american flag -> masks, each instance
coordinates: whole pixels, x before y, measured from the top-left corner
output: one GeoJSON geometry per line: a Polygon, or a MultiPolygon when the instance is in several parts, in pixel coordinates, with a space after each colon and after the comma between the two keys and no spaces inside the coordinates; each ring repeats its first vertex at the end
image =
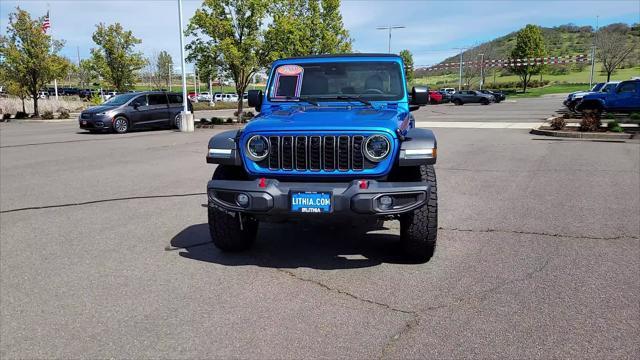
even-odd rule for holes
{"type": "Polygon", "coordinates": [[[42,29],[43,33],[46,33],[47,31],[51,26],[50,24],[49,11],[48,11],[45,17],[42,25],[42,29]]]}

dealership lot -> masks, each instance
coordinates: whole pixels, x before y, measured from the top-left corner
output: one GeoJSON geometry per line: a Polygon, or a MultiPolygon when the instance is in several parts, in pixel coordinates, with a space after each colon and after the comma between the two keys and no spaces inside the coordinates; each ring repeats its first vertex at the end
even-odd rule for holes
{"type": "MultiPolygon", "coordinates": [[[[435,256],[426,265],[405,264],[396,249],[398,223],[386,222],[386,228],[361,235],[360,230],[308,225],[269,224],[261,227],[256,246],[246,254],[224,254],[211,246],[206,224],[205,187],[214,167],[204,163],[207,140],[220,128],[199,130],[192,134],[164,131],[95,135],[79,133],[76,123],[13,123],[0,125],[0,313],[1,358],[138,357],[197,358],[213,357],[288,358],[310,357],[345,358],[419,358],[640,357],[637,337],[640,330],[640,143],[559,140],[533,136],[521,129],[438,128],[439,240],[435,256]]],[[[504,121],[540,123],[559,102],[548,97],[501,104],[427,107],[415,113],[420,126],[428,126],[426,120],[468,122],[504,121]]]]}

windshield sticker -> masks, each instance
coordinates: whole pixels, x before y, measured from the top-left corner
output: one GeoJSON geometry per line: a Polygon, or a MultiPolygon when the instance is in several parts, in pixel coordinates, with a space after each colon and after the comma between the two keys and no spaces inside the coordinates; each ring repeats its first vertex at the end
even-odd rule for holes
{"type": "Polygon", "coordinates": [[[284,100],[288,98],[298,98],[300,95],[304,69],[300,66],[296,65],[284,65],[277,68],[276,71],[274,83],[273,98],[277,100],[284,100]]]}

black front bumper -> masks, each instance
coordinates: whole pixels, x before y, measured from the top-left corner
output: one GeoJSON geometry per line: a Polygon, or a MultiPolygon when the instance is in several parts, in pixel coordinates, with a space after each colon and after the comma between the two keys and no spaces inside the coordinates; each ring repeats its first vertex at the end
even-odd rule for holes
{"type": "Polygon", "coordinates": [[[270,216],[322,216],[333,215],[360,216],[379,216],[401,214],[415,209],[425,204],[429,194],[430,188],[426,182],[381,182],[374,180],[355,180],[347,183],[317,183],[283,182],[273,179],[243,181],[229,180],[210,180],[207,185],[209,206],[231,211],[270,216]],[[331,208],[329,213],[315,213],[311,214],[291,211],[291,196],[292,192],[331,192],[331,208]],[[248,205],[243,207],[236,203],[236,196],[242,193],[249,197],[248,205]],[[380,198],[385,195],[393,198],[393,203],[389,208],[381,205],[380,198]],[[366,185],[361,183],[366,181],[366,185]]]}

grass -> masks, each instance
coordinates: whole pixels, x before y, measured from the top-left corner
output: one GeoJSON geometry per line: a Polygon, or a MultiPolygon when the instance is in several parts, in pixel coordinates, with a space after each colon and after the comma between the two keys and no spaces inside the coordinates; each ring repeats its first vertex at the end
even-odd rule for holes
{"type": "MultiPolygon", "coordinates": [[[[217,102],[215,103],[215,107],[210,107],[208,102],[199,102],[197,103],[192,103],[194,111],[207,110],[212,110],[233,109],[237,109],[237,102],[217,102]]],[[[247,109],[247,105],[246,100],[243,107],[243,109],[247,109]]]]}
{"type": "MultiPolygon", "coordinates": [[[[560,75],[549,75],[543,74],[542,79],[551,81],[551,85],[562,84],[588,84],[590,77],[590,68],[587,67],[581,71],[560,75]]],[[[458,76],[456,72],[455,74],[450,74],[435,76],[430,76],[419,78],[414,81],[415,84],[425,84],[429,86],[438,88],[445,87],[457,87],[458,81],[458,76]]],[[[635,76],[640,76],[640,65],[632,68],[620,69],[612,74],[611,80],[628,80],[635,76]]],[[[518,75],[501,76],[498,74],[495,79],[495,84],[519,81],[518,75]]],[[[606,74],[600,72],[597,65],[594,75],[594,82],[606,82],[606,74]]],[[[489,69],[486,78],[486,87],[491,88],[494,83],[493,73],[489,69]]],[[[533,79],[540,79],[540,76],[534,76],[533,79]]],[[[475,80],[477,86],[478,77],[475,80]]]]}
{"type": "Polygon", "coordinates": [[[522,93],[520,92],[515,94],[509,95],[509,98],[517,98],[534,97],[538,97],[544,95],[553,94],[568,93],[576,91],[587,90],[589,88],[588,84],[556,84],[538,88],[531,88],[527,90],[527,93],[522,93]]]}

